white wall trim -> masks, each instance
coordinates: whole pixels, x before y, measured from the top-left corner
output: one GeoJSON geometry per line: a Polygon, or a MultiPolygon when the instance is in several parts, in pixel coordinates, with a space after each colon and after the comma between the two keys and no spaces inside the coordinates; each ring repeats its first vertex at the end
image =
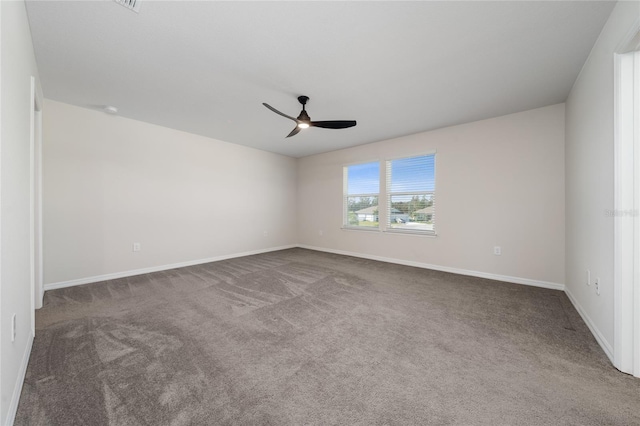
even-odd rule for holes
{"type": "MultiPolygon", "coordinates": [[[[298,247],[306,249],[391,263],[464,275],[524,285],[564,291],[573,305],[576,309],[607,356],[613,364],[613,352],[612,347],[568,289],[564,284],[483,272],[430,264],[347,251],[299,244],[288,245],[251,251],[171,264],[95,276],[44,285],[46,290],[51,290],[138,275],[189,266],[264,253],[298,247]]],[[[21,381],[19,389],[21,390],[33,338],[31,335],[28,351],[21,367],[19,379],[21,381]]],[[[12,400],[10,415],[14,415],[18,404],[12,400]]],[[[19,398],[19,391],[16,397],[14,394],[14,398],[19,398]]]]}
{"type": "Polygon", "coordinates": [[[469,270],[451,267],[430,264],[419,262],[373,255],[359,253],[305,245],[298,245],[298,247],[307,249],[344,255],[397,264],[452,273],[489,279],[494,280],[557,290],[565,290],[565,284],[535,280],[526,278],[516,277],[469,270]]]}
{"type": "MultiPolygon", "coordinates": [[[[42,200],[42,174],[43,170],[42,153],[42,122],[43,100],[42,91],[38,80],[32,77],[34,80],[33,119],[31,132],[33,132],[33,146],[34,152],[32,153],[33,169],[32,177],[35,181],[32,183],[33,197],[33,213],[34,215],[32,223],[34,235],[34,256],[35,266],[34,274],[35,284],[34,288],[35,292],[35,308],[40,309],[43,304],[44,291],[43,280],[43,273],[44,269],[43,260],[43,236],[42,231],[43,227],[42,200]]],[[[35,316],[34,318],[34,328],[35,326],[35,316]]]]}
{"type": "Polygon", "coordinates": [[[565,291],[564,284],[536,280],[462,269],[425,263],[359,253],[298,244],[288,245],[232,254],[165,265],[88,277],[53,283],[45,284],[45,290],[51,290],[133,276],[212,262],[293,248],[298,247],[306,249],[363,258],[373,260],[447,272],[518,284],[565,291]]]}
{"type": "Polygon", "coordinates": [[[637,214],[636,185],[637,161],[634,147],[635,117],[634,63],[636,60],[634,52],[621,55],[615,54],[615,71],[614,90],[615,96],[614,115],[614,229],[614,365],[621,371],[633,374],[634,370],[634,294],[636,283],[635,274],[637,270],[636,237],[637,220],[633,214],[637,214]]]}
{"type": "MultiPolygon", "coordinates": [[[[609,359],[613,364],[613,352],[612,347],[569,290],[564,284],[530,279],[443,266],[373,255],[299,244],[288,245],[208,258],[140,269],[83,278],[61,282],[46,284],[44,290],[51,290],[115,279],[189,266],[264,253],[288,249],[297,247],[306,249],[391,263],[464,275],[524,285],[564,291],[575,308],[609,359]]],[[[20,385],[16,387],[17,397],[14,393],[10,409],[9,416],[14,416],[23,381],[34,336],[30,335],[30,341],[19,375],[20,385]]]]}
{"type": "Polygon", "coordinates": [[[7,413],[7,416],[3,425],[13,425],[17,411],[23,386],[34,339],[33,334],[29,333],[26,348],[19,369],[13,393],[7,413]]]}
{"type": "Polygon", "coordinates": [[[54,283],[44,284],[45,291],[74,286],[99,282],[161,271],[190,266],[213,262],[235,258],[288,249],[297,247],[297,244],[288,245],[250,251],[219,256],[208,258],[151,267],[133,270],[88,277],[54,283]]]}
{"type": "Polygon", "coordinates": [[[565,292],[573,305],[580,315],[583,320],[586,324],[596,340],[603,350],[613,365],[614,358],[612,346],[605,338],[595,324],[587,314],[585,309],[581,306],[577,300],[573,295],[568,288],[565,288],[565,292]]]}
{"type": "Polygon", "coordinates": [[[615,55],[614,104],[614,250],[614,365],[623,372],[640,377],[640,317],[637,312],[640,307],[640,259],[638,259],[640,243],[640,223],[638,216],[640,201],[637,196],[640,183],[640,154],[636,148],[640,135],[640,120],[637,115],[640,110],[640,79],[637,74],[640,69],[640,52],[631,50],[640,47],[640,18],[634,25],[633,30],[626,38],[622,51],[629,52],[615,55]]]}

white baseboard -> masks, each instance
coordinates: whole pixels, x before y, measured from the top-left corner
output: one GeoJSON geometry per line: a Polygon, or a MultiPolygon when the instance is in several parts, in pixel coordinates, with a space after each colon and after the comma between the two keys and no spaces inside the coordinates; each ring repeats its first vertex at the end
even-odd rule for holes
{"type": "MultiPolygon", "coordinates": [[[[613,364],[613,352],[612,348],[575,298],[564,284],[503,275],[430,264],[419,262],[360,253],[299,244],[288,245],[226,255],[165,265],[107,274],[48,284],[45,284],[44,289],[49,290],[121,278],[206,263],[299,247],[306,249],[356,257],[385,262],[470,276],[531,286],[564,291],[586,324],[605,353],[613,364]]],[[[17,386],[13,396],[6,424],[11,425],[15,416],[33,340],[32,335],[19,374],[19,386],[17,386]]]]}
{"type": "Polygon", "coordinates": [[[573,295],[568,288],[565,288],[565,292],[573,305],[593,335],[596,340],[610,360],[613,365],[614,363],[614,358],[612,346],[610,345],[599,330],[573,295]]]}
{"type": "Polygon", "coordinates": [[[359,253],[305,245],[298,245],[298,247],[313,250],[374,260],[434,270],[484,278],[500,281],[565,291],[569,299],[588,327],[596,340],[612,363],[614,364],[613,349],[576,299],[564,284],[522,278],[461,269],[417,262],[359,253]]]}
{"type": "Polygon", "coordinates": [[[397,264],[458,274],[483,278],[500,281],[564,291],[565,287],[563,284],[536,280],[525,278],[494,274],[482,272],[430,264],[419,262],[366,254],[305,245],[298,245],[298,247],[313,250],[356,257],[397,264]]]}
{"type": "Polygon", "coordinates": [[[50,290],[98,282],[172,269],[235,258],[298,247],[308,249],[386,262],[465,275],[532,286],[558,290],[565,290],[564,284],[529,279],[462,269],[399,259],[325,248],[298,244],[289,245],[226,255],[209,258],[139,269],[82,278],[67,281],[45,284],[43,289],[50,290]]]}
{"type": "Polygon", "coordinates": [[[298,245],[289,245],[251,251],[195,260],[182,262],[139,269],[82,278],[72,280],[46,284],[44,286],[45,291],[104,281],[161,271],[190,266],[241,257],[294,248],[298,245]]]}
{"type": "Polygon", "coordinates": [[[593,335],[596,340],[612,363],[614,363],[613,353],[613,349],[576,299],[564,284],[500,275],[436,265],[372,255],[305,245],[298,245],[298,247],[313,250],[374,260],[440,271],[472,276],[513,283],[559,290],[564,291],[575,308],[593,335]]]}
{"type": "Polygon", "coordinates": [[[9,426],[13,425],[17,411],[24,382],[34,339],[33,334],[29,333],[26,349],[23,355],[23,358],[19,368],[17,378],[5,421],[3,424],[9,426]]]}

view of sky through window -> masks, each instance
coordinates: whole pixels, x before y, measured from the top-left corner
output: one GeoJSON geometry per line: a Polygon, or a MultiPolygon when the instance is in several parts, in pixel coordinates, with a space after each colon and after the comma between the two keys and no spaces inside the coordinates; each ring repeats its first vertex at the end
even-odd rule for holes
{"type": "Polygon", "coordinates": [[[348,194],[370,194],[379,192],[380,168],[380,162],[372,162],[363,164],[353,165],[348,167],[348,175],[347,179],[348,185],[348,194]]]}

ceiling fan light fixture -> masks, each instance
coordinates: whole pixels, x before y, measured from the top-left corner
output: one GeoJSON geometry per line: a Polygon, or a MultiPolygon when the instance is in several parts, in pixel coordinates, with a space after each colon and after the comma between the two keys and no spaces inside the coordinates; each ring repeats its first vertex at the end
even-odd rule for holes
{"type": "Polygon", "coordinates": [[[279,111],[266,103],[262,103],[266,108],[279,115],[296,122],[296,126],[286,137],[296,136],[302,129],[306,129],[310,127],[315,127],[331,129],[343,129],[355,126],[357,121],[353,120],[341,120],[319,121],[312,121],[305,109],[305,105],[309,99],[307,96],[299,96],[298,100],[302,105],[302,110],[299,116],[295,118],[279,111]]]}

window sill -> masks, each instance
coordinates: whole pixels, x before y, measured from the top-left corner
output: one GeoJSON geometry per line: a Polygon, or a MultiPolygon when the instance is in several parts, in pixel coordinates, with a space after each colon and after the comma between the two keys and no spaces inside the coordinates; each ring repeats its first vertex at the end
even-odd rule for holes
{"type": "Polygon", "coordinates": [[[350,227],[344,226],[339,229],[346,231],[354,231],[375,232],[388,234],[403,235],[411,236],[430,237],[437,237],[437,233],[434,231],[407,230],[397,229],[389,229],[383,230],[379,228],[367,227],[350,227]]]}
{"type": "Polygon", "coordinates": [[[387,234],[404,235],[413,236],[430,237],[434,238],[437,237],[437,233],[434,231],[407,230],[400,229],[389,229],[382,231],[387,234]]]}
{"type": "Polygon", "coordinates": [[[379,227],[358,227],[350,226],[352,227],[346,226],[344,226],[340,228],[345,231],[356,231],[375,232],[379,232],[381,231],[379,227]]]}

